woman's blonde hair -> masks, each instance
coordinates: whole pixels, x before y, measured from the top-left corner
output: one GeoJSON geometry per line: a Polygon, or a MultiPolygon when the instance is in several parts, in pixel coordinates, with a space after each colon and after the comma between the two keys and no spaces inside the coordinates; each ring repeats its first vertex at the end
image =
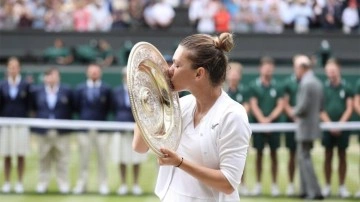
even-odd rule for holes
{"type": "Polygon", "coordinates": [[[189,52],[189,58],[192,62],[192,68],[195,69],[202,67],[206,69],[209,73],[211,82],[215,86],[221,85],[225,80],[226,76],[226,72],[228,65],[228,59],[225,53],[230,51],[234,47],[234,43],[232,34],[226,32],[222,33],[218,36],[213,37],[209,35],[203,34],[195,34],[187,37],[180,42],[180,45],[187,49],[189,52]]]}

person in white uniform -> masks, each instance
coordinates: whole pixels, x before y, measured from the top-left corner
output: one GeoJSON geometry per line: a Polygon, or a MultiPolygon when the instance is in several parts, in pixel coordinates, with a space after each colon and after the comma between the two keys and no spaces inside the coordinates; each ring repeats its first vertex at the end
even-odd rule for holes
{"type": "MultiPolygon", "coordinates": [[[[184,96],[180,100],[180,104],[182,116],[182,135],[177,152],[166,148],[161,148],[163,156],[157,160],[160,166],[155,191],[161,201],[171,202],[224,201],[240,201],[238,188],[245,164],[251,132],[246,111],[242,105],[232,100],[222,88],[228,66],[228,62],[225,52],[229,52],[233,46],[233,36],[228,33],[223,33],[216,37],[203,34],[197,34],[189,36],[182,40],[173,57],[173,63],[168,71],[172,86],[174,91],[190,91],[191,95],[184,96]]],[[[134,150],[141,153],[147,152],[149,148],[136,125],[133,143],[134,150]]]]}

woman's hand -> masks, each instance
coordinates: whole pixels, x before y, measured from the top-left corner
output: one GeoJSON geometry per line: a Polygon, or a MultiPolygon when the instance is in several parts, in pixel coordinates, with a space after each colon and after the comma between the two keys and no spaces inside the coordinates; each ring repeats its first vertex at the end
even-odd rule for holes
{"type": "Polygon", "coordinates": [[[161,148],[160,150],[163,155],[163,157],[158,157],[158,161],[159,165],[168,165],[177,166],[181,164],[182,160],[182,158],[177,154],[173,151],[169,149],[161,148]]]}

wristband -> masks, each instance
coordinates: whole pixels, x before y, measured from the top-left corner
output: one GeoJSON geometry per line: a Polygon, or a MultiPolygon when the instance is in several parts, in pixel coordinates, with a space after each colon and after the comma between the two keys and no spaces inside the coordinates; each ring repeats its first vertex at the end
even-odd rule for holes
{"type": "Polygon", "coordinates": [[[183,162],[183,157],[181,157],[181,162],[176,166],[174,167],[180,167],[183,162]]]}

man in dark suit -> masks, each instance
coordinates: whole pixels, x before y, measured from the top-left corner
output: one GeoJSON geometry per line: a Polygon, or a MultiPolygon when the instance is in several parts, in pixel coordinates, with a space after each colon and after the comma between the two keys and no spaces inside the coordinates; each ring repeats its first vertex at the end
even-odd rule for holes
{"type": "MultiPolygon", "coordinates": [[[[69,165],[70,135],[69,137],[70,130],[56,129],[44,129],[34,128],[33,130],[38,136],[40,172],[39,173],[39,182],[36,189],[37,193],[46,193],[50,179],[51,163],[56,164],[56,169],[59,191],[64,194],[69,192],[68,165],[69,165]]],[[[72,91],[68,86],[60,84],[60,76],[59,71],[55,68],[51,68],[45,71],[44,84],[34,89],[33,94],[33,109],[37,118],[50,119],[72,119],[73,103],[73,95],[72,91]]]]}
{"type": "MultiPolygon", "coordinates": [[[[75,109],[78,110],[79,119],[83,120],[106,121],[111,105],[111,91],[110,87],[101,81],[101,69],[99,65],[94,64],[90,64],[87,69],[87,81],[84,83],[79,85],[75,92],[75,109]]],[[[73,191],[76,194],[82,194],[85,190],[88,177],[88,165],[90,158],[90,153],[93,146],[96,149],[98,161],[99,187],[99,193],[103,195],[108,194],[109,190],[107,184],[107,153],[106,151],[108,147],[108,133],[91,129],[90,131],[82,131],[77,135],[80,153],[80,169],[77,184],[73,191]]]]}
{"type": "MultiPolygon", "coordinates": [[[[18,59],[12,56],[8,61],[7,66],[7,80],[0,83],[0,98],[1,102],[0,107],[0,117],[28,117],[30,106],[30,84],[21,77],[20,70],[20,63],[18,59]]],[[[9,193],[11,190],[10,178],[12,161],[12,156],[17,156],[18,183],[15,185],[14,189],[16,193],[23,193],[24,190],[22,182],[24,172],[25,162],[24,156],[28,153],[29,145],[29,131],[28,127],[20,126],[4,126],[1,128],[0,151],[1,155],[4,156],[4,161],[5,182],[2,188],[2,192],[9,193]]]]}
{"type": "Polygon", "coordinates": [[[297,126],[295,136],[297,143],[297,151],[301,185],[300,188],[301,197],[308,199],[322,200],[323,198],[321,191],[313,166],[311,158],[311,149],[313,145],[313,141],[320,137],[321,133],[320,124],[320,118],[319,114],[323,107],[323,88],[321,82],[314,74],[311,68],[311,63],[309,58],[304,55],[299,55],[294,62],[294,71],[296,76],[300,81],[297,94],[296,104],[293,110],[293,114],[296,118],[297,126]]]}
{"type": "MultiPolygon", "coordinates": [[[[113,137],[114,157],[115,163],[120,164],[121,185],[117,192],[120,195],[124,195],[128,193],[128,188],[126,184],[127,168],[128,163],[133,165],[133,175],[134,177],[133,182],[132,193],[135,195],[142,195],[142,190],[138,182],[140,170],[140,165],[146,158],[146,154],[141,154],[133,151],[132,147],[133,131],[116,131],[113,137]]],[[[115,115],[115,120],[122,122],[134,122],[134,118],[131,110],[130,99],[129,99],[126,74],[126,67],[123,70],[123,85],[116,87],[113,91],[113,107],[115,115]]]]}

